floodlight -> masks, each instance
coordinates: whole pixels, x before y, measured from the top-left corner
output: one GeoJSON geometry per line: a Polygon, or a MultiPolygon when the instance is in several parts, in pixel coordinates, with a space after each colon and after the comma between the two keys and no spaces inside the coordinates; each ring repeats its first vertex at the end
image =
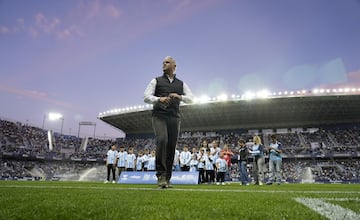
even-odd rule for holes
{"type": "Polygon", "coordinates": [[[319,93],[319,90],[318,89],[314,89],[313,92],[315,94],[319,93]]]}
{"type": "Polygon", "coordinates": [[[258,92],[257,92],[256,96],[259,98],[267,98],[269,96],[269,92],[266,90],[262,90],[258,92]]]}
{"type": "Polygon", "coordinates": [[[200,103],[206,103],[210,100],[212,99],[207,96],[205,95],[202,96],[198,99],[199,104],[200,103]]]}
{"type": "Polygon", "coordinates": [[[54,120],[58,120],[62,118],[63,118],[62,114],[58,113],[49,113],[48,115],[48,119],[54,121],[54,120]]]}
{"type": "Polygon", "coordinates": [[[244,94],[243,95],[243,99],[247,100],[251,100],[251,99],[255,98],[255,94],[249,91],[244,94]]]}
{"type": "Polygon", "coordinates": [[[220,95],[216,98],[220,101],[224,101],[228,100],[228,96],[226,94],[222,94],[220,95]]]}

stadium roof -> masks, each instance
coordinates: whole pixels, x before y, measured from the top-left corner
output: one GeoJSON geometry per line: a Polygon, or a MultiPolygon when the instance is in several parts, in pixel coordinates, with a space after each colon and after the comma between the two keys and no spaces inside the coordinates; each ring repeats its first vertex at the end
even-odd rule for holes
{"type": "MultiPolygon", "coordinates": [[[[242,98],[234,99],[226,99],[218,101],[211,101],[204,103],[185,105],[180,106],[182,119],[181,126],[181,131],[213,131],[239,129],[251,129],[309,127],[314,126],[345,123],[360,123],[360,94],[357,92],[352,94],[323,94],[313,93],[310,95],[304,95],[284,96],[259,99],[246,99],[242,98]]],[[[152,133],[151,116],[151,106],[143,107],[139,106],[122,110],[113,110],[99,114],[99,119],[121,130],[127,134],[143,134],[152,133]]]]}

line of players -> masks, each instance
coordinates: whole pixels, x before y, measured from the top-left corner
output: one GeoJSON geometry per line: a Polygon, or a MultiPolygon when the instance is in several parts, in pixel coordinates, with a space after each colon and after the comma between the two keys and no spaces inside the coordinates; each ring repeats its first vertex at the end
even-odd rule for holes
{"type": "MultiPolygon", "coordinates": [[[[226,176],[230,176],[230,172],[231,160],[234,155],[225,143],[222,150],[218,141],[212,141],[211,148],[206,140],[202,142],[199,153],[194,147],[190,153],[188,145],[184,145],[181,154],[176,148],[173,167],[173,171],[199,171],[199,183],[211,184],[215,182],[216,175],[216,183],[224,185],[226,176]]],[[[240,181],[242,185],[247,185],[251,182],[247,170],[248,158],[253,157],[253,177],[256,184],[263,186],[265,169],[265,161],[264,156],[266,152],[269,153],[269,167],[270,175],[268,184],[272,184],[275,180],[279,185],[281,180],[282,150],[282,146],[277,140],[275,135],[271,135],[271,142],[268,147],[262,145],[260,136],[254,136],[252,146],[247,146],[244,140],[238,140],[239,152],[237,160],[240,174],[240,181]]],[[[112,171],[113,179],[112,183],[115,183],[115,173],[117,168],[119,177],[122,171],[155,171],[155,151],[148,152],[150,150],[139,151],[138,156],[135,155],[133,148],[129,148],[127,153],[123,145],[118,152],[113,145],[107,153],[106,166],[107,164],[107,178],[106,183],[110,181],[110,174],[112,171]]]]}
{"type": "Polygon", "coordinates": [[[112,174],[112,179],[113,179],[112,183],[115,183],[116,175],[116,168],[119,177],[122,171],[155,171],[155,151],[151,151],[151,152],[147,149],[143,151],[139,151],[137,157],[134,152],[134,149],[130,147],[127,152],[124,146],[120,146],[119,152],[116,150],[116,146],[114,145],[108,150],[106,159],[107,173],[107,180],[104,182],[106,183],[110,182],[110,174],[112,174]]]}

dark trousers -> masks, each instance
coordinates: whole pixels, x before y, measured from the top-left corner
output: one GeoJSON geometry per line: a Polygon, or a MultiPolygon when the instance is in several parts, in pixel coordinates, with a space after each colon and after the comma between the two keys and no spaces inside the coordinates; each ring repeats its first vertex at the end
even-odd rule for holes
{"type": "Polygon", "coordinates": [[[180,127],[180,118],[172,116],[165,117],[153,116],[152,119],[152,123],[155,135],[156,141],[156,175],[159,181],[169,181],[171,177],[172,173],[172,169],[175,152],[175,148],[177,143],[180,127]]]}
{"type": "Polygon", "coordinates": [[[206,181],[209,183],[213,183],[215,180],[215,171],[213,170],[206,170],[206,181]]]}
{"type": "Polygon", "coordinates": [[[240,179],[240,180],[242,184],[246,184],[250,182],[248,175],[247,168],[247,162],[245,161],[238,161],[239,165],[240,179]]]}
{"type": "Polygon", "coordinates": [[[205,175],[204,168],[200,168],[198,169],[199,173],[199,180],[198,181],[200,184],[205,182],[205,175]]]}
{"type": "Polygon", "coordinates": [[[185,165],[181,167],[181,171],[189,171],[190,169],[190,167],[186,165],[185,165]]]}
{"type": "Polygon", "coordinates": [[[225,180],[225,176],[226,172],[218,172],[217,175],[217,182],[224,182],[225,180]]]}
{"type": "Polygon", "coordinates": [[[110,181],[110,174],[112,171],[112,175],[114,182],[115,180],[115,166],[112,164],[108,164],[107,167],[107,181],[110,181]]]}
{"type": "Polygon", "coordinates": [[[125,171],[125,167],[118,167],[118,176],[120,177],[122,171],[125,171]]]}

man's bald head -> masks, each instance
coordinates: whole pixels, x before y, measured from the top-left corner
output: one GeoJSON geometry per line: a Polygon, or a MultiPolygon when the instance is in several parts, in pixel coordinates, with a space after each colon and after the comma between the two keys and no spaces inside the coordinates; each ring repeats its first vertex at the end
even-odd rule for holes
{"type": "Polygon", "coordinates": [[[174,58],[170,56],[167,56],[163,59],[166,60],[172,61],[172,62],[176,67],[176,62],[174,58]]]}
{"type": "Polygon", "coordinates": [[[172,75],[175,73],[176,66],[176,62],[175,59],[170,56],[166,56],[163,61],[163,70],[165,74],[172,75]]]}

